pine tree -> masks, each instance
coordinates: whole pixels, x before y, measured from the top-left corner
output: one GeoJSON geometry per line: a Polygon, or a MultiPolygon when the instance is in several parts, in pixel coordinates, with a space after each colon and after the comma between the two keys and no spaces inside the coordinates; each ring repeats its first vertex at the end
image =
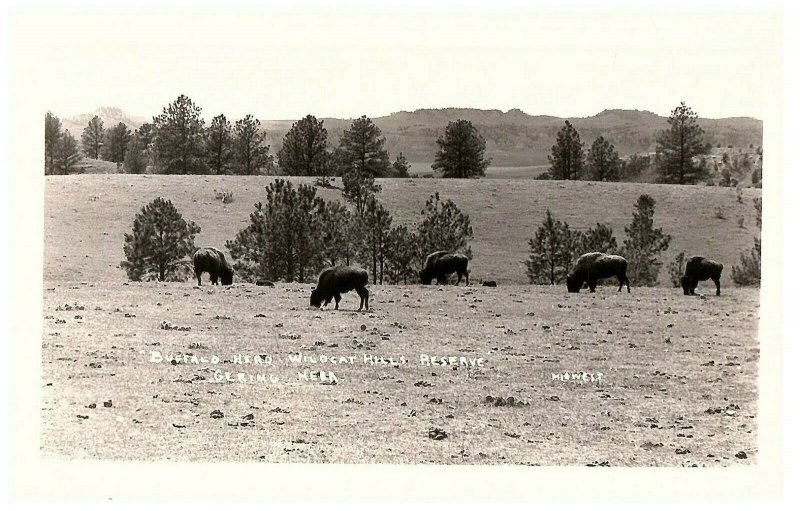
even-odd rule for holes
{"type": "Polygon", "coordinates": [[[655,208],[655,200],[647,194],[640,196],[637,201],[632,223],[624,229],[628,237],[623,244],[622,252],[628,263],[628,277],[638,286],[656,286],[661,263],[658,259],[660,253],[667,250],[672,236],[663,233],[661,229],[652,227],[655,208]]]}
{"type": "Polygon", "coordinates": [[[698,124],[698,115],[682,101],[681,105],[673,110],[668,121],[670,126],[669,130],[661,131],[657,136],[657,162],[661,175],[661,180],[666,183],[691,184],[702,181],[706,176],[708,171],[703,162],[699,157],[708,153],[708,148],[704,142],[704,131],[698,124]]]}
{"type": "Polygon", "coordinates": [[[620,177],[621,163],[617,152],[612,143],[600,136],[593,143],[589,151],[587,158],[587,162],[590,179],[596,181],[619,181],[620,177]]]}
{"type": "MultiPolygon", "coordinates": [[[[754,245],[748,253],[744,253],[740,255],[740,264],[732,267],[732,279],[736,285],[743,286],[760,285],[761,279],[761,236],[754,238],[754,245]]],[[[762,199],[758,198],[754,200],[754,206],[757,213],[756,222],[760,231],[762,224],[762,199]]]]}
{"type": "Polygon", "coordinates": [[[211,173],[219,175],[228,174],[231,169],[233,139],[231,125],[224,114],[220,114],[212,119],[212,122],[205,132],[205,138],[204,145],[208,168],[211,173]]]}
{"type": "Polygon", "coordinates": [[[106,141],[103,150],[103,158],[107,161],[111,161],[117,163],[124,163],[126,154],[132,135],[126,124],[121,122],[106,131],[106,141]]]}
{"type": "Polygon", "coordinates": [[[581,142],[579,134],[569,121],[565,121],[565,126],[558,132],[556,144],[552,148],[552,154],[547,158],[550,164],[549,175],[549,179],[568,180],[577,180],[583,178],[584,168],[584,158],[583,145],[581,142]]]}
{"type": "Polygon", "coordinates": [[[368,174],[366,174],[354,169],[348,172],[342,176],[343,192],[343,196],[345,200],[353,204],[359,217],[363,215],[367,202],[381,191],[381,187],[375,184],[375,178],[368,174]]]}
{"type": "Polygon", "coordinates": [[[431,167],[434,171],[441,170],[442,177],[451,178],[466,178],[483,176],[491,160],[484,158],[486,144],[484,139],[470,121],[464,120],[459,120],[448,124],[443,137],[439,137],[436,142],[439,148],[435,156],[435,162],[431,167]]]}
{"type": "Polygon", "coordinates": [[[325,202],[316,195],[316,188],[302,184],[296,188],[288,181],[279,178],[266,187],[266,202],[257,202],[255,211],[250,215],[250,225],[239,232],[234,240],[230,240],[225,244],[235,262],[234,269],[246,280],[265,278],[270,280],[291,282],[295,281],[304,282],[316,276],[323,265],[324,248],[323,239],[320,235],[325,202]]]}
{"type": "Polygon", "coordinates": [[[48,111],[45,117],[45,175],[57,173],[56,166],[56,155],[59,142],[61,135],[61,122],[59,118],[48,111]]]}
{"type": "Polygon", "coordinates": [[[384,271],[384,276],[389,283],[396,284],[406,284],[414,279],[416,275],[414,268],[416,262],[420,259],[416,234],[403,225],[393,227],[388,235],[388,240],[387,259],[384,271]]]}
{"type": "MultiPolygon", "coordinates": [[[[204,122],[201,116],[201,109],[194,104],[187,96],[181,95],[172,103],[163,109],[163,113],[153,119],[152,130],[152,145],[151,154],[154,164],[160,173],[167,174],[205,174],[205,164],[203,156],[203,136],[204,122]]],[[[146,138],[149,133],[143,132],[142,137],[146,138]]]]}
{"type": "Polygon", "coordinates": [[[343,162],[346,167],[346,171],[356,170],[365,175],[373,177],[383,177],[388,174],[390,166],[388,152],[384,149],[385,139],[381,137],[381,131],[366,115],[352,121],[350,129],[345,131],[341,137],[339,146],[342,151],[343,162]]]}
{"type": "Polygon", "coordinates": [[[307,115],[306,117],[294,123],[289,131],[284,137],[282,145],[277,155],[279,167],[285,175],[308,176],[328,176],[331,172],[330,156],[328,149],[327,131],[324,127],[322,121],[311,115],[307,115]]]}
{"type": "Polygon", "coordinates": [[[245,118],[236,122],[233,129],[233,148],[235,173],[242,175],[254,175],[271,172],[273,161],[272,157],[269,153],[269,145],[265,145],[266,135],[260,128],[260,121],[248,114],[245,118]]]}
{"type": "Polygon", "coordinates": [[[55,170],[57,174],[68,174],[74,171],[77,164],[82,158],[79,151],[76,139],[70,133],[67,129],[61,136],[58,142],[56,150],[55,170]]]}
{"type": "MultiPolygon", "coordinates": [[[[124,162],[124,168],[126,173],[133,174],[144,174],[147,170],[150,158],[145,137],[142,136],[141,127],[131,137],[126,150],[124,162]]],[[[143,133],[146,137],[147,132],[143,133]]]]}
{"type": "Polygon", "coordinates": [[[673,287],[676,288],[681,287],[681,280],[684,274],[684,269],[686,261],[685,254],[684,252],[680,252],[675,258],[672,263],[668,266],[668,272],[670,277],[670,281],[673,287]]]}
{"type": "Polygon", "coordinates": [[[325,202],[325,209],[321,212],[320,225],[320,236],[325,265],[334,266],[338,264],[349,266],[354,259],[356,250],[360,245],[361,232],[355,224],[356,220],[352,213],[344,206],[338,202],[325,202]]]}
{"type": "Polygon", "coordinates": [[[184,280],[188,273],[185,268],[190,264],[188,259],[195,251],[194,237],[202,230],[193,222],[186,222],[171,201],[159,197],[144,207],[134,220],[133,232],[125,235],[124,251],[126,259],[119,264],[126,272],[129,279],[134,281],[149,280],[167,281],[184,280]]]}
{"type": "Polygon", "coordinates": [[[418,227],[417,234],[420,258],[423,258],[436,251],[444,250],[456,253],[461,253],[469,258],[473,257],[469,241],[474,237],[469,215],[462,212],[452,200],[441,201],[438,191],[427,200],[425,208],[421,213],[424,217],[418,227]]]}
{"type": "Polygon", "coordinates": [[[579,251],[574,254],[574,258],[586,253],[595,252],[600,252],[608,254],[617,254],[619,248],[616,239],[613,234],[613,230],[608,224],[597,223],[595,228],[580,233],[580,238],[578,246],[579,251]]]}
{"type": "Polygon", "coordinates": [[[396,161],[392,165],[392,170],[391,177],[396,178],[408,178],[409,176],[410,164],[401,151],[396,157],[396,161]]]}
{"type": "Polygon", "coordinates": [[[392,217],[386,209],[373,196],[367,201],[363,216],[361,218],[363,236],[360,259],[363,265],[370,268],[374,284],[378,283],[383,284],[384,272],[388,256],[389,242],[389,234],[391,230],[392,217]]]}
{"type": "Polygon", "coordinates": [[[526,263],[528,279],[531,284],[545,284],[554,285],[564,280],[570,271],[574,252],[579,239],[578,233],[571,231],[568,224],[555,219],[548,208],[545,218],[533,238],[529,240],[530,254],[526,263]]]}
{"type": "Polygon", "coordinates": [[[101,150],[104,144],[105,132],[104,134],[103,122],[96,114],[89,122],[85,128],[81,136],[81,142],[84,154],[89,158],[99,159],[101,150]]]}

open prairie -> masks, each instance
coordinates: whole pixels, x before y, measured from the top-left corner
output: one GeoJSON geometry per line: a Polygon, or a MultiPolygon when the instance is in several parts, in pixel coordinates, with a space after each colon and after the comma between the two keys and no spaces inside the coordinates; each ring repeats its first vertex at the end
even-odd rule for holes
{"type": "MultiPolygon", "coordinates": [[[[724,263],[722,285],[731,287],[730,268],[739,261],[740,252],[749,251],[758,232],[752,198],[762,196],[759,189],[743,189],[743,201],[738,203],[735,188],[617,183],[541,181],[522,179],[460,180],[427,178],[423,179],[378,179],[383,189],[379,197],[394,217],[394,223],[411,225],[419,222],[426,200],[438,190],[442,200],[451,199],[471,218],[474,234],[470,266],[473,281],[494,280],[501,284],[527,284],[524,261],[528,258],[529,243],[549,207],[557,219],[568,222],[572,228],[589,229],[599,222],[611,225],[620,246],[626,236],[623,228],[630,223],[635,203],[640,194],[649,193],[656,201],[654,225],[673,237],[669,249],[662,257],[660,284],[671,286],[666,268],[678,252],[703,255],[724,263]]],[[[272,177],[115,175],[47,176],[45,191],[45,261],[44,276],[46,280],[122,282],[126,277],[119,264],[123,258],[124,234],[131,232],[133,219],[143,206],[159,196],[172,200],[185,219],[196,222],[203,230],[195,239],[198,246],[215,246],[224,250],[226,242],[247,226],[255,203],[264,200],[264,188],[272,177]],[[230,190],[235,201],[226,205],[214,198],[214,190],[230,190]]],[[[319,188],[317,193],[323,198],[343,201],[340,190],[319,188]]],[[[313,183],[313,178],[288,178],[297,183],[313,183]]]]}
{"type": "Polygon", "coordinates": [[[45,455],[69,458],[207,460],[290,462],[514,464],[620,466],[723,466],[756,460],[757,342],[758,292],[751,289],[726,289],[721,297],[690,297],[662,288],[636,288],[629,295],[604,286],[595,294],[568,295],[561,287],[527,286],[473,287],[372,286],[371,311],[358,313],[356,294],[345,295],[340,311],[307,309],[310,284],[278,284],[272,289],[243,284],[198,287],[188,283],[48,283],[44,293],[42,448],[45,455]]]}
{"type": "MultiPolygon", "coordinates": [[[[728,270],[757,233],[752,202],[758,191],[745,189],[741,205],[732,189],[596,183],[566,183],[525,180],[383,180],[381,198],[400,223],[416,221],[427,197],[437,190],[472,216],[474,232],[473,286],[371,286],[370,311],[358,313],[355,293],[345,295],[339,311],[308,309],[311,284],[295,283],[261,287],[246,283],[223,287],[185,283],[128,283],[121,268],[123,238],[139,209],[158,195],[172,200],[185,217],[203,227],[196,244],[223,247],[245,224],[269,177],[79,175],[47,178],[42,358],[42,453],[54,457],[150,460],[575,465],[608,466],[720,466],[754,462],[757,457],[758,290],[731,287],[728,270]],[[704,296],[687,297],[671,287],[633,288],[630,294],[602,285],[595,294],[569,295],[564,287],[526,286],[523,265],[527,243],[547,208],[577,229],[610,222],[620,242],[637,196],[649,192],[657,201],[655,222],[674,238],[665,263],[679,250],[704,253],[726,263],[722,297],[713,296],[709,283],[700,283],[704,296]],[[235,201],[228,205],[214,199],[214,190],[232,190],[235,201]],[[498,280],[498,288],[478,286],[479,279],[498,280]]],[[[325,199],[341,197],[338,190],[319,189],[325,199]]]]}

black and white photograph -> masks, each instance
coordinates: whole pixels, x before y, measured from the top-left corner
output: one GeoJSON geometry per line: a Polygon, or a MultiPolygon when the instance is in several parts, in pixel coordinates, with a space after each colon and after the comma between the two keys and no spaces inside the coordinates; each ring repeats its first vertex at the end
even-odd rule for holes
{"type": "MultiPolygon", "coordinates": [[[[161,470],[270,471],[298,479],[304,470],[403,471],[448,479],[457,466],[470,470],[471,480],[531,478],[541,470],[572,470],[576,481],[620,469],[666,469],[683,481],[674,496],[721,481],[734,492],[773,495],[780,486],[780,388],[782,240],[782,4],[703,2],[525,3],[346,1],[340,4],[268,2],[75,3],[15,9],[9,13],[11,120],[16,216],[12,216],[14,291],[12,424],[33,450],[17,459],[69,480],[132,466],[145,477],[161,470]]],[[[178,493],[209,492],[213,483],[202,480],[178,493]]],[[[97,485],[100,496],[136,494],[97,485]]]]}

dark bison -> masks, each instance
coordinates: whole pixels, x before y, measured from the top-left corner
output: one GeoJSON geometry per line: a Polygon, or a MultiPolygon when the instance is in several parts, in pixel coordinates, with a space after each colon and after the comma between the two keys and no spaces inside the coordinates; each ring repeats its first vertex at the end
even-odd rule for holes
{"type": "Polygon", "coordinates": [[[462,254],[452,253],[445,251],[437,251],[427,256],[424,266],[419,275],[421,283],[425,285],[430,285],[432,281],[435,277],[438,284],[446,284],[448,276],[457,272],[458,278],[456,285],[460,283],[462,277],[466,277],[466,285],[469,285],[469,281],[468,258],[462,254]]]}
{"type": "Polygon", "coordinates": [[[320,274],[317,285],[312,291],[310,299],[310,306],[320,308],[323,304],[327,306],[331,299],[335,299],[335,309],[337,309],[341,298],[341,294],[354,290],[358,293],[361,300],[358,311],[369,309],[369,293],[366,287],[369,280],[367,271],[345,266],[336,266],[325,270],[320,274]]]}
{"type": "Polygon", "coordinates": [[[622,290],[623,284],[627,286],[627,289],[630,294],[630,288],[628,279],[626,274],[627,268],[627,262],[623,257],[615,255],[609,255],[598,252],[593,252],[582,255],[576,262],[572,272],[568,276],[566,280],[568,291],[572,293],[578,293],[585,282],[587,283],[591,292],[595,292],[597,281],[604,278],[615,277],[619,280],[619,287],[618,292],[622,290]]]}
{"type": "Polygon", "coordinates": [[[201,275],[205,272],[209,273],[212,285],[218,284],[219,279],[222,285],[231,285],[233,281],[233,270],[221,251],[213,247],[199,248],[193,255],[194,270],[198,281],[198,286],[201,285],[201,275]]]}
{"type": "Polygon", "coordinates": [[[693,256],[687,260],[684,276],[681,279],[681,284],[685,295],[694,295],[699,281],[704,281],[710,279],[716,284],[716,295],[720,297],[720,279],[723,268],[722,264],[716,261],[700,256],[693,256]]]}

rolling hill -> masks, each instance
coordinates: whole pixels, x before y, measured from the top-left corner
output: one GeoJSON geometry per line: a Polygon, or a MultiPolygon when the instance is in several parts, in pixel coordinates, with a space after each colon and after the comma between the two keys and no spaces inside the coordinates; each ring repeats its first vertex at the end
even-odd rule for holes
{"type": "MultiPolygon", "coordinates": [[[[735,189],[718,187],[615,183],[540,181],[525,179],[495,179],[469,180],[433,179],[380,179],[382,190],[379,198],[393,216],[395,224],[416,225],[427,198],[439,191],[442,200],[451,199],[471,218],[474,235],[471,245],[474,257],[470,265],[473,281],[494,280],[501,284],[527,284],[524,262],[528,254],[528,244],[549,208],[557,219],[568,222],[571,228],[585,230],[600,222],[610,224],[620,246],[625,238],[624,227],[630,223],[634,204],[640,194],[650,194],[656,201],[654,225],[673,237],[668,250],[661,258],[663,265],[659,279],[662,285],[670,286],[667,266],[678,253],[705,255],[724,263],[723,288],[731,285],[731,267],[739,262],[740,253],[751,248],[758,233],[752,199],[762,195],[759,189],[743,189],[743,201],[738,203],[735,189]]],[[[255,203],[265,199],[264,187],[274,178],[258,176],[93,175],[46,176],[45,195],[45,280],[62,281],[121,282],[127,279],[119,264],[123,259],[124,234],[131,231],[134,217],[143,206],[159,196],[172,200],[185,219],[196,222],[202,229],[196,240],[198,246],[222,247],[247,225],[255,203]],[[234,202],[226,205],[214,198],[214,190],[233,191],[234,202]]],[[[341,191],[336,189],[318,189],[318,195],[328,200],[342,201],[341,191]]],[[[312,178],[289,178],[296,183],[313,183],[312,178]]],[[[701,293],[709,287],[701,284],[701,293]]]]}

